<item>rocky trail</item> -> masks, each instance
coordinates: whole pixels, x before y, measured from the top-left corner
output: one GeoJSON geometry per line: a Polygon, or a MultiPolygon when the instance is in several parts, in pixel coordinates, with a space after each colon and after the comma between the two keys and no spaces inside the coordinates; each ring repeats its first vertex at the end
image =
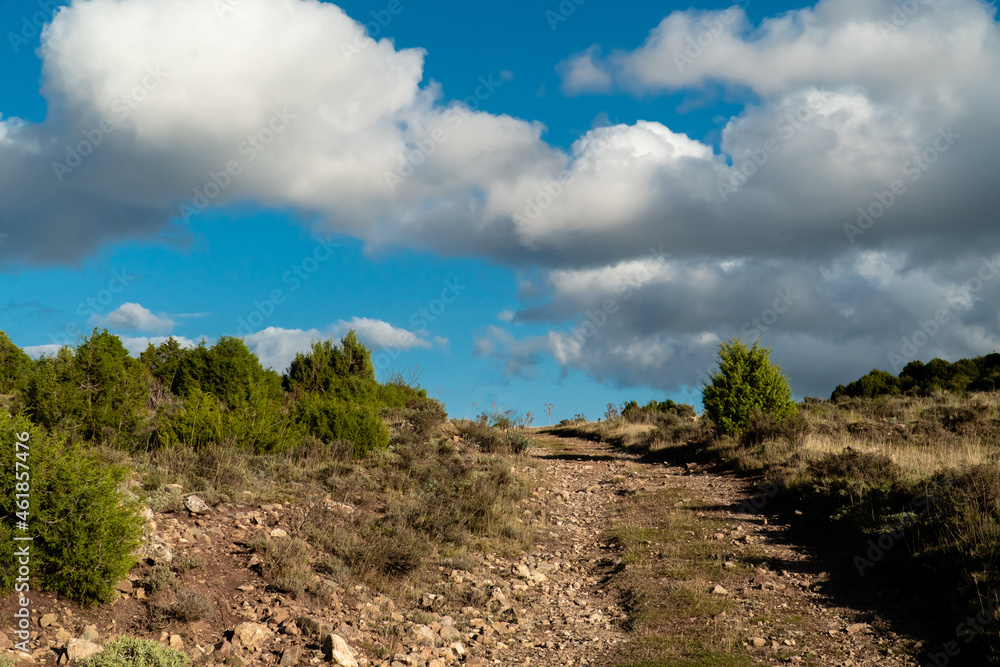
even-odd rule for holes
{"type": "MultiPolygon", "coordinates": [[[[535,532],[534,546],[517,559],[488,555],[462,563],[438,564],[423,593],[409,602],[356,584],[345,588],[330,576],[320,597],[295,598],[269,590],[259,574],[259,558],[246,546],[256,536],[280,537],[293,532],[300,513],[291,505],[224,504],[200,514],[191,511],[151,516],[150,560],[166,563],[187,557],[201,564],[179,575],[177,584],[213,599],[213,614],[195,622],[149,615],[157,596],[174,595],[167,591],[148,593],[137,580],[149,574],[150,564],[133,570],[132,580],[119,583],[120,599],[93,611],[81,610],[54,596],[35,595],[33,626],[40,632],[31,655],[5,650],[4,655],[29,664],[62,664],[88,655],[114,636],[123,634],[156,639],[183,650],[203,665],[316,664],[442,667],[446,665],[599,665],[616,663],[634,639],[632,611],[616,582],[617,574],[632,566],[622,561],[621,545],[607,537],[621,519],[621,507],[639,497],[680,498],[665,510],[695,522],[689,536],[719,555],[717,580],[696,583],[708,598],[723,601],[725,611],[708,618],[665,618],[658,631],[663,634],[722,634],[733,638],[730,650],[742,661],[697,664],[916,665],[913,640],[897,635],[871,612],[842,607],[826,592],[830,577],[804,551],[788,543],[787,525],[769,525],[763,516],[747,512],[745,502],[759,492],[746,480],[729,473],[643,460],[601,442],[546,436],[541,445],[515,461],[516,470],[536,485],[521,509],[521,520],[535,532]]],[[[0,618],[9,623],[12,599],[0,607],[0,618]]],[[[0,647],[10,648],[10,635],[3,635],[0,647]]]]}

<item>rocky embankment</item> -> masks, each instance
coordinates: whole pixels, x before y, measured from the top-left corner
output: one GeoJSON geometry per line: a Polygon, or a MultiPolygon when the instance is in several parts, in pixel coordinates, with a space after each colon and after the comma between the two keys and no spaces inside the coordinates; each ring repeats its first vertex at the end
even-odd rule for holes
{"type": "MultiPolygon", "coordinates": [[[[442,667],[453,665],[585,665],[610,663],[630,639],[627,609],[612,581],[622,565],[616,546],[605,539],[623,499],[673,486],[702,505],[698,513],[725,527],[693,538],[714,541],[731,554],[721,568],[725,575],[706,592],[731,599],[728,611],[710,620],[732,631],[738,651],[759,664],[802,663],[817,665],[912,665],[913,642],[897,636],[873,614],[834,605],[825,593],[828,576],[782,536],[786,528],[745,512],[743,502],[755,493],[745,480],[685,467],[645,463],[601,443],[567,439],[560,448],[537,448],[514,465],[536,487],[523,502],[522,519],[535,533],[534,543],[525,554],[461,555],[432,564],[419,577],[416,595],[384,586],[380,592],[342,577],[325,575],[299,598],[271,590],[261,575],[261,558],[248,546],[256,540],[288,540],[302,520],[302,509],[286,504],[223,504],[210,508],[185,495],[185,511],[147,516],[146,560],[118,585],[119,599],[95,610],[82,610],[48,594],[35,597],[33,625],[39,634],[30,655],[4,650],[5,655],[30,664],[65,664],[99,651],[103,643],[123,634],[157,640],[188,653],[198,664],[235,666],[316,664],[442,667]],[[187,620],[163,611],[178,608],[178,595],[211,602],[202,619],[187,620]],[[161,573],[181,560],[187,563],[166,586],[148,586],[157,564],[161,573]],[[749,548],[755,555],[752,563],[740,559],[749,548]]],[[[345,517],[353,508],[329,501],[345,517]]],[[[4,634],[0,647],[9,649],[11,640],[4,634]]]]}

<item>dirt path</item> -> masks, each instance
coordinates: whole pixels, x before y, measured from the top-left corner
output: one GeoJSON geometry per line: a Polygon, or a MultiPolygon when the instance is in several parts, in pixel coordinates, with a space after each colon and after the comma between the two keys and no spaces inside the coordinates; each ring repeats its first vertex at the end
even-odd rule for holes
{"type": "Polygon", "coordinates": [[[723,529],[690,538],[716,542],[727,558],[720,568],[719,581],[725,581],[728,608],[711,622],[726,623],[737,638],[732,648],[758,664],[798,663],[818,665],[915,665],[912,641],[896,636],[876,615],[835,605],[824,592],[829,576],[786,540],[787,525],[769,525],[762,516],[747,512],[745,502],[756,496],[758,504],[767,496],[733,474],[694,470],[661,463],[640,463],[636,457],[608,445],[574,438],[549,438],[549,446],[533,449],[529,459],[550,486],[538,488],[531,508],[544,540],[522,563],[529,577],[519,598],[526,611],[521,630],[503,651],[492,654],[504,664],[563,665],[613,663],[631,638],[620,626],[629,619],[613,586],[617,547],[605,541],[626,498],[671,491],[683,496],[677,511],[695,513],[695,518],[723,529]],[[540,583],[529,581],[537,572],[545,575],[540,583]]]}
{"type": "MultiPolygon", "coordinates": [[[[290,504],[224,505],[209,515],[157,514],[149,525],[178,558],[202,558],[203,565],[177,576],[177,585],[211,594],[216,611],[210,618],[192,623],[151,621],[139,581],[124,582],[119,600],[96,610],[79,610],[50,594],[36,597],[39,631],[30,663],[53,666],[72,636],[89,636],[101,642],[122,632],[167,642],[190,653],[200,666],[243,664],[254,665],[338,664],[342,666],[431,667],[506,665],[568,666],[621,664],[727,666],[798,663],[810,665],[914,665],[914,640],[897,636],[875,614],[839,606],[824,567],[791,543],[788,526],[768,522],[743,504],[760,493],[747,481],[729,473],[644,460],[603,443],[546,435],[527,456],[514,461],[518,474],[535,484],[531,495],[522,501],[520,519],[537,540],[527,553],[512,558],[475,552],[429,565],[416,597],[328,578],[322,596],[297,598],[273,592],[260,577],[258,557],[246,546],[254,534],[294,532],[299,509],[290,504]],[[343,643],[338,654],[328,641],[331,633],[343,643]]],[[[151,574],[148,566],[134,570],[132,579],[151,574]]]]}

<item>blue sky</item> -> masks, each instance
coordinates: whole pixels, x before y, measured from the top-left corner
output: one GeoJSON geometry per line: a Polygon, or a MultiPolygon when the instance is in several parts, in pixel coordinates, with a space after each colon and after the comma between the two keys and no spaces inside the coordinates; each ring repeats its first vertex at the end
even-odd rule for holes
{"type": "Polygon", "coordinates": [[[771,346],[799,395],[823,395],[875,367],[890,369],[897,359],[971,356],[996,348],[999,283],[985,268],[996,254],[995,188],[990,177],[997,136],[997,25],[993,7],[973,0],[902,4],[832,0],[813,5],[767,2],[701,4],[576,2],[343,2],[338,7],[309,0],[222,0],[215,5],[115,0],[63,3],[53,23],[51,4],[11,0],[0,5],[0,204],[0,328],[36,355],[104,325],[136,348],[168,334],[189,341],[239,334],[278,370],[312,338],[358,329],[382,370],[420,368],[420,382],[456,416],[471,416],[492,403],[541,416],[546,402],[555,403],[553,418],[601,415],[607,402],[671,398],[693,403],[719,341],[741,333],[771,346]],[[944,306],[951,320],[928,337],[926,324],[944,306]],[[69,153],[96,143],[74,166],[69,153]],[[32,28],[52,21],[44,39],[32,28]]]}

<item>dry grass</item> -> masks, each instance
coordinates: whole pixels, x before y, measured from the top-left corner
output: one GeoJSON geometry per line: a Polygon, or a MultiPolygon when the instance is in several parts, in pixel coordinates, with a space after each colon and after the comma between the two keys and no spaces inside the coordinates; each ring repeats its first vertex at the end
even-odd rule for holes
{"type": "MultiPolygon", "coordinates": [[[[263,455],[225,446],[211,446],[198,450],[179,448],[137,454],[131,464],[142,481],[146,501],[155,511],[182,511],[182,495],[196,493],[209,503],[289,502],[298,509],[288,538],[263,539],[253,545],[261,559],[260,572],[273,588],[297,595],[315,592],[320,573],[359,579],[379,590],[405,594],[408,588],[419,588],[421,580],[443,559],[460,558],[467,552],[521,553],[529,541],[529,530],[520,517],[518,503],[527,493],[527,483],[514,473],[513,455],[486,455],[473,446],[441,437],[418,437],[428,429],[411,429],[386,450],[377,450],[365,459],[356,460],[342,443],[326,443],[310,438],[296,451],[263,455]],[[167,489],[169,484],[181,484],[183,492],[167,489]],[[342,511],[345,504],[354,510],[342,511]]],[[[166,586],[165,572],[149,580],[149,586],[166,586]]],[[[448,424],[434,430],[458,432],[448,424]]]]}
{"type": "Polygon", "coordinates": [[[733,604],[728,596],[713,595],[710,591],[717,585],[733,589],[745,582],[747,567],[727,568],[723,564],[733,547],[712,538],[716,532],[727,529],[725,524],[700,510],[701,504],[679,489],[669,488],[652,493],[636,494],[618,506],[618,523],[605,537],[618,551],[620,563],[612,574],[611,586],[618,591],[628,611],[626,626],[632,638],[616,652],[615,665],[672,665],[739,666],[756,664],[743,647],[746,631],[737,614],[725,614],[733,604]]]}

